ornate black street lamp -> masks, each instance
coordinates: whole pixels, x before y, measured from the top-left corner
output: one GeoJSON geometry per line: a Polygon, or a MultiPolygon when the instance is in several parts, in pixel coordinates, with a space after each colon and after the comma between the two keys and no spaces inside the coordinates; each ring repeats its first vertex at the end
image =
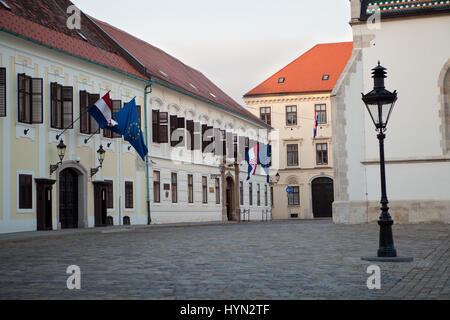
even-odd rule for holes
{"type": "Polygon", "coordinates": [[[398,97],[397,96],[397,91],[391,92],[385,89],[386,70],[378,61],[378,66],[372,69],[374,82],[374,89],[362,98],[373,121],[378,135],[380,154],[381,188],[381,215],[378,222],[380,229],[380,243],[377,258],[363,258],[363,260],[376,261],[412,261],[412,258],[398,258],[394,243],[392,228],[394,222],[389,212],[386,184],[384,141],[386,137],[385,133],[387,129],[387,125],[398,97]]]}
{"type": "Polygon", "coordinates": [[[98,156],[99,163],[100,165],[96,168],[92,168],[91,171],[91,178],[96,174],[97,174],[102,167],[103,162],[104,162],[106,151],[104,150],[102,145],[100,145],[100,147],[97,152],[98,156]]]}
{"type": "Polygon", "coordinates": [[[63,160],[65,156],[66,149],[66,145],[64,144],[63,140],[60,140],[60,142],[57,147],[58,152],[58,156],[60,160],[60,161],[58,164],[54,165],[50,165],[50,176],[56,171],[63,162],[63,160]]]}

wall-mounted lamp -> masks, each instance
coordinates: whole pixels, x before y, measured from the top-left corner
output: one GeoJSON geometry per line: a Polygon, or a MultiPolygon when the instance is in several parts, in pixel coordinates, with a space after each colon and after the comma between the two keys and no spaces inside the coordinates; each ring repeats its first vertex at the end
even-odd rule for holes
{"type": "Polygon", "coordinates": [[[112,143],[108,143],[107,146],[109,149],[111,147],[112,143]]]}
{"type": "Polygon", "coordinates": [[[60,161],[58,164],[54,165],[50,165],[50,176],[56,171],[63,162],[63,160],[65,156],[66,148],[67,148],[62,139],[60,142],[57,147],[58,153],[58,154],[60,161]]]}
{"type": "Polygon", "coordinates": [[[28,134],[30,130],[31,129],[25,129],[24,131],[24,135],[28,135],[28,134]]]}
{"type": "Polygon", "coordinates": [[[131,150],[131,146],[129,146],[128,149],[129,152],[131,150]]]}
{"type": "Polygon", "coordinates": [[[102,167],[103,162],[105,158],[106,151],[104,150],[102,145],[100,145],[100,147],[98,151],[97,150],[98,158],[100,165],[96,168],[91,168],[91,178],[96,174],[97,174],[102,167]]]}

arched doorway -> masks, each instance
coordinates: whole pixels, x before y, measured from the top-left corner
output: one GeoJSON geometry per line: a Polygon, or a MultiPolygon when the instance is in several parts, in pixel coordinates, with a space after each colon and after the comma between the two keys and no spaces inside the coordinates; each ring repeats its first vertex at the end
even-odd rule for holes
{"type": "Polygon", "coordinates": [[[230,177],[229,176],[226,180],[226,208],[228,221],[233,221],[234,203],[233,195],[234,191],[234,182],[232,178],[230,177]]]}
{"type": "Polygon", "coordinates": [[[78,173],[73,169],[69,168],[62,171],[59,176],[59,216],[62,229],[78,228],[79,224],[79,218],[78,197],[79,193],[78,186],[78,173]]]}
{"type": "Polygon", "coordinates": [[[313,212],[314,218],[332,218],[332,205],[334,201],[334,181],[330,178],[324,177],[320,177],[312,181],[312,196],[313,212]]]}

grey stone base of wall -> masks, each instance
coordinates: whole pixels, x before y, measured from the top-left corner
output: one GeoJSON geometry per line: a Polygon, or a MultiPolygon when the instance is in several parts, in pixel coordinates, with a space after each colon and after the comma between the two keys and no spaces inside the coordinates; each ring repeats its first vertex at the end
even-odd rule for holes
{"type": "MultiPolygon", "coordinates": [[[[437,223],[450,224],[450,201],[440,200],[425,200],[421,201],[393,201],[389,203],[390,213],[396,224],[409,224],[432,223],[437,223]]],[[[352,201],[340,202],[338,201],[333,204],[333,219],[336,224],[355,224],[376,223],[381,213],[380,208],[381,206],[379,202],[371,202],[361,201],[363,202],[352,201]]]]}

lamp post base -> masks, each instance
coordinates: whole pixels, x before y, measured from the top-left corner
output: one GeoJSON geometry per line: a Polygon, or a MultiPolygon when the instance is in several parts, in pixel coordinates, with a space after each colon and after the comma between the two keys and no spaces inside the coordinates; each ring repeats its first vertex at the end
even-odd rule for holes
{"type": "Polygon", "coordinates": [[[364,261],[375,262],[395,262],[399,263],[401,262],[405,263],[406,262],[413,262],[414,260],[414,258],[410,257],[363,257],[360,259],[364,261]]]}

